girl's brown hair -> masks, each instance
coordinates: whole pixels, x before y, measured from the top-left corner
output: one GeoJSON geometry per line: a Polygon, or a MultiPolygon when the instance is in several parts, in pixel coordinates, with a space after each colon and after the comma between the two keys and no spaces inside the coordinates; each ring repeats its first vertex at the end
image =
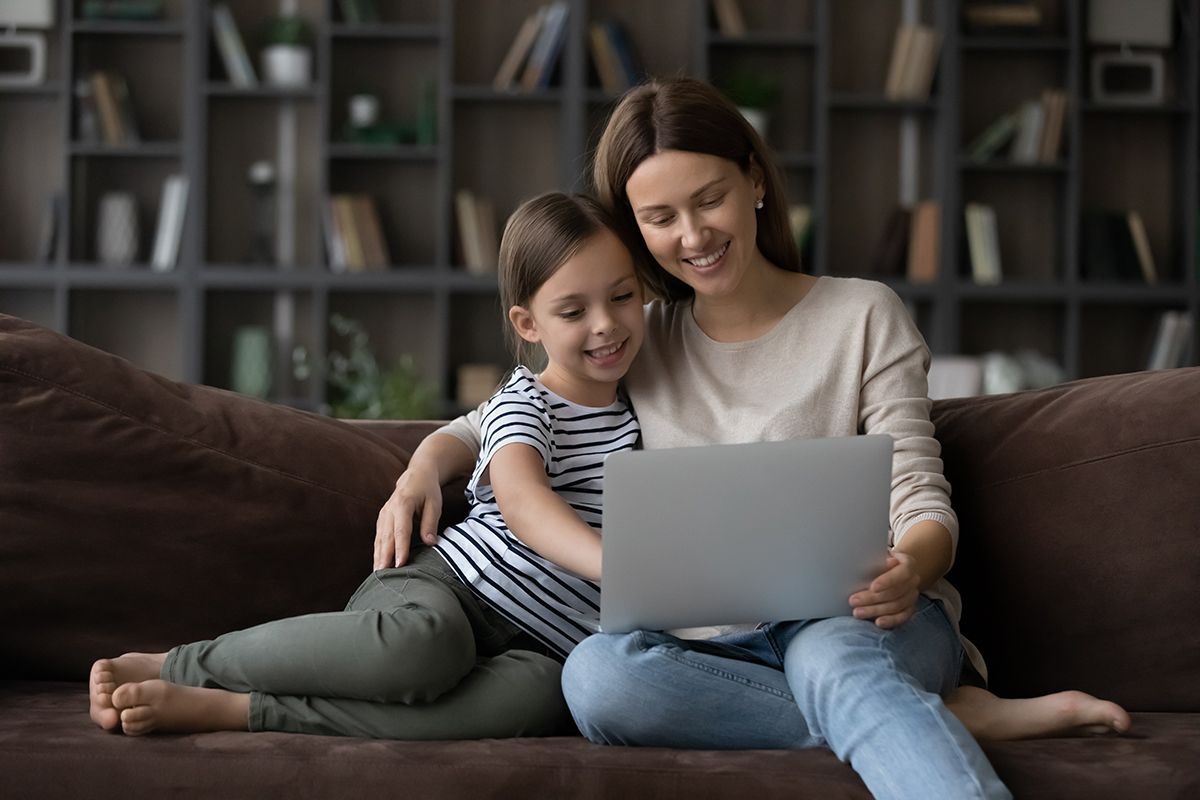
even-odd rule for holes
{"type": "Polygon", "coordinates": [[[646,159],[664,150],[688,151],[716,156],[735,162],[745,174],[755,165],[762,171],[764,186],[763,208],[757,212],[758,227],[756,241],[759,250],[772,264],[790,271],[800,272],[799,254],[789,228],[786,197],[783,181],[770,150],[734,105],[714,87],[700,80],[681,77],[647,82],[628,91],[614,110],[599,141],[593,162],[593,181],[598,198],[613,214],[618,232],[629,245],[646,287],[669,302],[693,296],[693,289],[663,269],[646,248],[626,193],[626,184],[637,167],[646,159]]]}
{"type": "MultiPolygon", "coordinates": [[[[550,192],[538,196],[522,204],[507,221],[500,246],[499,259],[499,292],[502,313],[506,319],[510,308],[514,306],[528,307],[533,296],[546,281],[591,238],[601,231],[618,232],[609,212],[593,198],[580,194],[569,195],[558,192],[550,192]]],[[[540,362],[540,348],[520,338],[510,324],[505,332],[511,349],[519,364],[531,365],[540,362]]]]}

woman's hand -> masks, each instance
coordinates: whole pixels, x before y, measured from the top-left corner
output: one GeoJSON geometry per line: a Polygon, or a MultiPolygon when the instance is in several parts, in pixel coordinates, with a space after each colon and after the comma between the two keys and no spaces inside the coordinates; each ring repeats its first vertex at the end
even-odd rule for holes
{"type": "Polygon", "coordinates": [[[921,581],[915,558],[910,554],[895,550],[887,558],[885,572],[874,580],[867,589],[853,594],[849,599],[855,618],[874,621],[882,629],[892,629],[904,623],[913,615],[918,601],[921,581]]]}
{"type": "Polygon", "coordinates": [[[436,544],[439,518],[442,510],[442,497],[440,484],[435,470],[415,468],[411,466],[397,480],[395,490],[379,511],[374,548],[374,570],[402,566],[408,559],[415,515],[420,517],[420,539],[427,545],[436,544]]]}

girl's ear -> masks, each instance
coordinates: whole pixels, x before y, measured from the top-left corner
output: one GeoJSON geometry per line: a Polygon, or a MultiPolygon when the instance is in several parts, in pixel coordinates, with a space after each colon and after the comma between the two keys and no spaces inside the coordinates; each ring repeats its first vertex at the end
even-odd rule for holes
{"type": "Polygon", "coordinates": [[[752,182],[753,187],[756,191],[763,190],[765,193],[765,174],[761,165],[754,153],[751,153],[749,159],[749,165],[747,173],[752,182]]]}
{"type": "Polygon", "coordinates": [[[508,315],[510,322],[520,338],[531,343],[540,343],[540,335],[535,321],[528,309],[518,305],[514,305],[509,310],[508,315]]]}

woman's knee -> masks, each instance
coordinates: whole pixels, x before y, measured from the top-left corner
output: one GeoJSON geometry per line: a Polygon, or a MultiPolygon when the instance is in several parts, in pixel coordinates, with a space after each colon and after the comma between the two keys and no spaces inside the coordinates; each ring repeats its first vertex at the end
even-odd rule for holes
{"type": "Polygon", "coordinates": [[[617,691],[617,686],[628,672],[630,647],[635,647],[633,639],[636,634],[612,635],[596,634],[586,639],[574,648],[563,666],[562,689],[568,708],[582,734],[590,740],[599,743],[616,743],[610,739],[614,725],[630,718],[623,709],[617,707],[623,694],[617,691]]]}

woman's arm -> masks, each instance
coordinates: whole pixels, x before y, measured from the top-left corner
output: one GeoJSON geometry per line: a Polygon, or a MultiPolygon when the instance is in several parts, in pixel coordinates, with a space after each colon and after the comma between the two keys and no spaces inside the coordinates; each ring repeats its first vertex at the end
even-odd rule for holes
{"type": "Polygon", "coordinates": [[[587,579],[599,582],[601,575],[601,535],[585,522],[550,486],[543,457],[535,448],[524,444],[512,444],[501,448],[492,457],[488,468],[493,493],[508,528],[522,541],[544,558],[587,579]]]}
{"type": "Polygon", "coordinates": [[[473,416],[461,417],[449,425],[425,438],[413,453],[407,469],[397,480],[395,490],[379,511],[374,548],[374,570],[403,565],[407,561],[413,529],[414,516],[420,516],[420,538],[427,546],[436,543],[442,504],[441,486],[456,478],[470,473],[478,454],[462,438],[441,432],[459,425],[478,428],[478,413],[472,412],[473,416]]]}

